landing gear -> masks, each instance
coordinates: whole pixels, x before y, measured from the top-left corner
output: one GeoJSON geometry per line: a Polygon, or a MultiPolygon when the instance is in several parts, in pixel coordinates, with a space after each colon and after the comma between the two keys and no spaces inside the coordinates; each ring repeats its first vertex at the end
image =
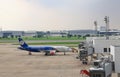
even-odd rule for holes
{"type": "Polygon", "coordinates": [[[45,56],[48,56],[49,53],[47,52],[46,51],[45,56]]]}
{"type": "Polygon", "coordinates": [[[28,55],[32,55],[31,51],[29,51],[28,55]]]}
{"type": "Polygon", "coordinates": [[[64,55],[66,55],[66,52],[64,50],[64,55]]]}

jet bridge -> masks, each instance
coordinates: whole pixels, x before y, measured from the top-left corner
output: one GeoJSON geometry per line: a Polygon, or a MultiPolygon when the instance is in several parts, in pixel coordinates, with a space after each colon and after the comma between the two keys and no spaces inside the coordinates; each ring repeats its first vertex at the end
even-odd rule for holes
{"type": "Polygon", "coordinates": [[[81,60],[83,64],[87,64],[88,60],[88,56],[92,56],[94,52],[94,51],[93,47],[89,46],[88,45],[86,42],[81,42],[78,46],[79,51],[78,56],[80,60],[80,62],[81,60]]]}
{"type": "Polygon", "coordinates": [[[112,62],[107,58],[103,58],[100,60],[95,60],[93,63],[93,68],[92,66],[89,70],[90,74],[90,77],[111,77],[112,75],[112,62]]]}

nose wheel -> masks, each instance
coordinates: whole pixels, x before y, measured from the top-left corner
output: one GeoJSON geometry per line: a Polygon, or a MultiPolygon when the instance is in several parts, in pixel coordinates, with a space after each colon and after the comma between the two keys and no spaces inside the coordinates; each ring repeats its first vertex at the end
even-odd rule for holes
{"type": "Polygon", "coordinates": [[[48,52],[45,52],[45,56],[49,55],[48,54],[48,52]]]}

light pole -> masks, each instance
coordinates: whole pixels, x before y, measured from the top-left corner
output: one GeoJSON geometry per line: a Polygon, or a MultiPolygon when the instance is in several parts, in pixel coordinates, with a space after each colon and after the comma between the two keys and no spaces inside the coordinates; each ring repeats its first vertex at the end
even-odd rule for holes
{"type": "Polygon", "coordinates": [[[95,33],[97,37],[97,21],[94,21],[95,29],[95,33]]]}
{"type": "Polygon", "coordinates": [[[109,39],[109,34],[108,36],[109,28],[109,17],[107,16],[105,16],[104,20],[106,24],[106,39],[109,39]]]}

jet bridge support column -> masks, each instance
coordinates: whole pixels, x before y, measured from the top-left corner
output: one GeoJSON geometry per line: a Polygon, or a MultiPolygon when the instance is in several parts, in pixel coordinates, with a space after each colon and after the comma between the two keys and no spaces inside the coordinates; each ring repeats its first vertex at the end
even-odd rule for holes
{"type": "Polygon", "coordinates": [[[120,77],[120,73],[118,73],[118,77],[120,77]]]}

